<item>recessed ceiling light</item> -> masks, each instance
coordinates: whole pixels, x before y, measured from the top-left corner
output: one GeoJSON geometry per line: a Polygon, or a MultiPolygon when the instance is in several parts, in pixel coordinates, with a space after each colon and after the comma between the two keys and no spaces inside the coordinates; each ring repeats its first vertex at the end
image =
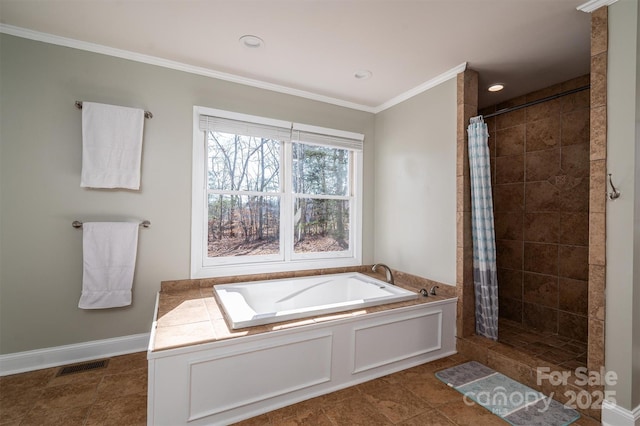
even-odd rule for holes
{"type": "Polygon", "coordinates": [[[368,70],[360,70],[356,72],[355,71],[354,76],[355,78],[360,80],[364,80],[368,79],[372,77],[372,72],[368,70]]]}
{"type": "Polygon", "coordinates": [[[504,84],[500,83],[495,83],[488,87],[488,91],[492,92],[496,92],[500,91],[504,89],[504,84]]]}
{"type": "Polygon", "coordinates": [[[254,49],[262,47],[264,45],[264,41],[259,37],[252,35],[243,35],[243,36],[239,38],[240,43],[244,45],[245,47],[254,49]]]}

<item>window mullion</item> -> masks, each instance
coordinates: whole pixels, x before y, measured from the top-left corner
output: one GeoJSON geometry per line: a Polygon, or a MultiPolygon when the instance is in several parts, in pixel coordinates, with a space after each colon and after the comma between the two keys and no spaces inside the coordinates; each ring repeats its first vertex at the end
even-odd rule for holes
{"type": "Polygon", "coordinates": [[[340,200],[347,201],[353,198],[351,195],[335,195],[313,194],[309,194],[293,193],[293,198],[308,199],[313,199],[336,200],[340,200]]]}
{"type": "Polygon", "coordinates": [[[292,153],[292,143],[287,141],[283,143],[283,157],[281,161],[284,177],[282,186],[281,221],[281,247],[283,251],[285,261],[291,260],[293,251],[293,202],[294,198],[292,194],[293,190],[292,175],[293,177],[292,168],[293,164],[292,153]]]}
{"type": "Polygon", "coordinates": [[[202,151],[203,159],[202,163],[204,167],[203,173],[202,188],[201,194],[203,201],[203,206],[204,214],[202,215],[201,226],[201,235],[202,235],[200,243],[202,248],[203,257],[206,257],[208,252],[208,202],[209,204],[208,195],[208,172],[209,168],[208,163],[208,130],[203,132],[203,142],[202,151]]]}
{"type": "Polygon", "coordinates": [[[265,196],[263,197],[271,196],[275,196],[277,197],[283,195],[279,192],[271,192],[249,191],[241,190],[235,191],[229,190],[207,189],[207,194],[222,195],[228,195],[251,196],[265,196]]]}

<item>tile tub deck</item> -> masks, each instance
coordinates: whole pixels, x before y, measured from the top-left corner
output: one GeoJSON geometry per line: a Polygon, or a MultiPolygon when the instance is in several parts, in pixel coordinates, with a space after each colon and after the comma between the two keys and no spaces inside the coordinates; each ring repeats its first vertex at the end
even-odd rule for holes
{"type": "MultiPolygon", "coordinates": [[[[214,296],[213,285],[210,280],[186,280],[182,286],[173,282],[164,283],[158,295],[155,336],[151,352],[160,351],[239,337],[248,336],[334,320],[365,315],[371,313],[455,298],[455,287],[429,281],[420,282],[411,276],[401,274],[396,279],[397,286],[416,292],[423,288],[429,289],[432,285],[439,285],[438,291],[439,295],[419,298],[411,301],[388,304],[278,323],[234,330],[229,327],[223,313],[214,296]]],[[[379,274],[367,273],[368,275],[380,278],[379,274]]]]}

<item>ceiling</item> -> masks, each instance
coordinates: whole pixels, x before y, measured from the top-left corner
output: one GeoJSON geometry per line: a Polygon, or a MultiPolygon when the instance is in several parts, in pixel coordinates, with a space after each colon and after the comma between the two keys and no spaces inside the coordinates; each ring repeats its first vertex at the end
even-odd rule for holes
{"type": "Polygon", "coordinates": [[[486,106],[584,74],[589,73],[590,14],[576,10],[583,0],[219,0],[0,0],[0,21],[3,31],[26,29],[150,56],[212,71],[225,78],[376,112],[413,93],[465,63],[480,73],[480,105],[486,106]],[[264,39],[262,48],[248,48],[238,41],[247,33],[264,39]],[[506,87],[502,92],[488,93],[485,88],[492,82],[503,82],[506,87]],[[371,79],[356,79],[353,74],[363,70],[372,71],[371,79]]]}

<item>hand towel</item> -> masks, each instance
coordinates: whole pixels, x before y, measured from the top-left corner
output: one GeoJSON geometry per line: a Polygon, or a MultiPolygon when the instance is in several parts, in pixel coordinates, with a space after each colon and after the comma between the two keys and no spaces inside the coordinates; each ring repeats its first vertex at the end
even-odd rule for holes
{"type": "Polygon", "coordinates": [[[140,186],[140,171],[144,118],[144,110],[89,102],[83,102],[82,113],[82,133],[83,137],[81,187],[104,188],[122,188],[138,190],[140,186]]]}
{"type": "Polygon", "coordinates": [[[131,304],[132,287],[137,250],[137,245],[139,224],[130,222],[94,222],[83,224],[83,281],[81,298],[78,307],[84,309],[97,309],[127,306],[131,304]]]}

